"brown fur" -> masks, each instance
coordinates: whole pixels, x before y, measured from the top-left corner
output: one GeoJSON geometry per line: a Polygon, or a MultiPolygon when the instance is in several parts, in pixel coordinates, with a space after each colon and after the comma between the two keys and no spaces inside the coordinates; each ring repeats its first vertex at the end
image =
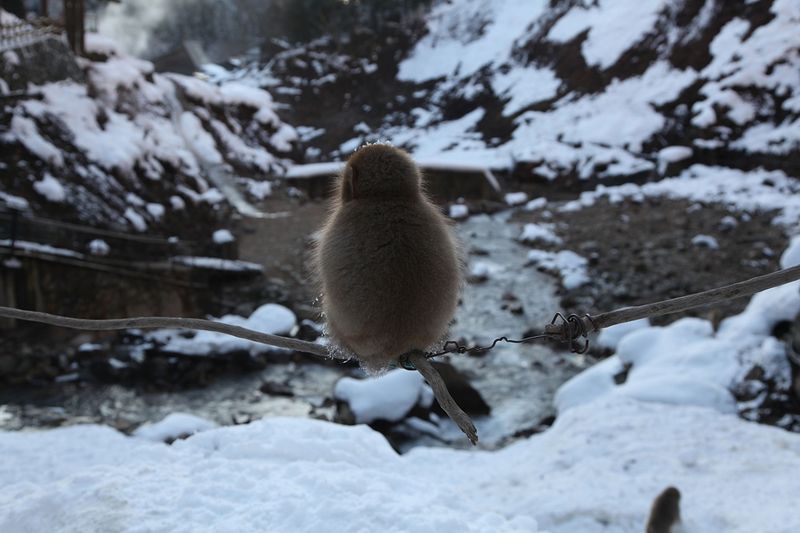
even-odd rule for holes
{"type": "Polygon", "coordinates": [[[329,333],[337,344],[356,355],[362,366],[371,371],[383,370],[401,355],[415,349],[427,349],[442,339],[456,310],[462,274],[457,243],[447,220],[423,193],[419,169],[406,153],[389,145],[365,145],[351,156],[340,178],[329,217],[322,231],[315,256],[315,265],[323,296],[323,306],[329,333]]]}
{"type": "Polygon", "coordinates": [[[650,515],[645,533],[670,533],[673,526],[680,522],[680,492],[675,487],[668,487],[655,499],[652,505],[650,515]]]}

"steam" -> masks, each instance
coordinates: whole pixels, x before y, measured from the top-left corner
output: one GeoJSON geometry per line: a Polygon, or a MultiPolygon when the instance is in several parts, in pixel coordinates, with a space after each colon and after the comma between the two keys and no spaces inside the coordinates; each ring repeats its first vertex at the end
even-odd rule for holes
{"type": "Polygon", "coordinates": [[[125,0],[120,3],[109,3],[100,16],[98,22],[98,32],[114,39],[123,51],[138,56],[152,57],[164,52],[165,44],[154,41],[153,31],[169,18],[174,17],[179,10],[195,0],[125,0]]]}

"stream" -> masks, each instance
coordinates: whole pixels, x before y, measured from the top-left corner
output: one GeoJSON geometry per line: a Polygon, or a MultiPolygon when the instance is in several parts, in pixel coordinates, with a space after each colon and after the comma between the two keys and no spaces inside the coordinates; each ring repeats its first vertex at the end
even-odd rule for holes
{"type": "MultiPolygon", "coordinates": [[[[15,430],[85,423],[107,424],[127,432],[146,422],[155,422],[174,412],[185,412],[212,420],[221,425],[239,424],[270,416],[310,417],[333,419],[335,407],[330,399],[334,385],[341,376],[360,372],[349,367],[314,363],[283,362],[268,364],[264,369],[245,374],[220,376],[206,387],[172,392],[145,391],[118,385],[103,385],[86,382],[55,383],[39,387],[4,387],[0,392],[0,429],[15,430]]],[[[458,224],[458,231],[469,255],[469,267],[485,272],[486,281],[467,283],[449,339],[485,346],[497,337],[521,338],[526,331],[542,329],[559,307],[554,278],[526,265],[527,248],[515,242],[521,225],[508,222],[509,212],[492,215],[476,215],[458,224]]],[[[491,408],[491,414],[475,418],[483,448],[492,449],[505,445],[521,435],[542,429],[542,422],[553,416],[552,398],[558,386],[585,367],[584,359],[540,341],[528,344],[498,344],[494,350],[480,355],[454,355],[446,358],[463,374],[491,408]]],[[[409,445],[468,446],[456,426],[448,420],[442,422],[436,436],[421,436],[409,445]]]]}

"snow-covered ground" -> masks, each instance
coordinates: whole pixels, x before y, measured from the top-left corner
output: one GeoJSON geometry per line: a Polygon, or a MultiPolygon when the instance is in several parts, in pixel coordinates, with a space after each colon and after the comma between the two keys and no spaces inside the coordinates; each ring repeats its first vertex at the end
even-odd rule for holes
{"type": "MultiPolygon", "coordinates": [[[[559,416],[552,428],[494,452],[417,447],[402,456],[394,452],[381,435],[364,426],[350,427],[309,419],[267,418],[247,425],[221,428],[201,419],[179,415],[142,428],[129,438],[105,426],[82,425],[46,431],[0,432],[0,531],[264,531],[436,531],[455,527],[466,531],[641,532],[653,497],[670,484],[681,489],[683,525],[689,532],[793,532],[800,524],[792,502],[799,489],[800,435],[739,419],[731,390],[756,363],[778,382],[790,379],[784,344],[771,336],[773,326],[800,313],[800,281],[757,294],[743,313],[725,320],[716,332],[709,321],[689,317],[662,328],[643,323],[606,330],[600,342],[617,353],[565,383],[554,397],[559,416]],[[190,436],[169,446],[157,441],[190,436]]],[[[430,403],[430,393],[416,374],[398,370],[374,382],[339,381],[337,396],[350,402],[359,421],[396,418],[416,403],[430,403]]],[[[504,217],[480,215],[463,222],[463,232],[486,232],[484,243],[515,242],[521,231],[504,217]]],[[[241,322],[279,333],[292,328],[295,320],[289,311],[270,304],[241,322]]],[[[524,247],[517,251],[491,248],[489,257],[503,264],[488,274],[500,286],[523,282],[514,272],[512,256],[525,260],[524,247]]],[[[493,425],[519,417],[524,407],[511,397],[478,425],[491,435],[493,425]]],[[[521,348],[505,346],[492,355],[489,364],[513,366],[522,377],[534,369],[521,363],[521,348]]],[[[489,315],[461,314],[456,331],[490,331],[494,325],[489,315]]],[[[800,238],[795,238],[780,259],[784,269],[800,263],[800,238]]],[[[488,292],[478,284],[465,295],[466,306],[487,305],[488,292]]]]}
{"type": "MultiPolygon", "coordinates": [[[[348,427],[307,419],[270,418],[242,426],[221,428],[189,416],[173,417],[128,437],[108,428],[89,425],[44,431],[0,432],[0,531],[262,531],[438,531],[450,527],[468,531],[641,532],[653,497],[667,486],[677,486],[682,493],[682,516],[687,532],[789,533],[800,528],[793,500],[800,488],[800,435],[740,420],[729,388],[756,362],[777,379],[787,379],[786,347],[771,336],[772,325],[800,313],[800,281],[757,294],[743,313],[725,320],[716,332],[708,321],[690,318],[660,328],[641,323],[616,335],[611,329],[604,344],[616,347],[616,355],[569,380],[555,396],[560,416],[549,430],[494,452],[419,447],[397,456],[381,435],[364,426],[348,427]],[[170,446],[153,441],[157,436],[167,439],[195,434],[170,446]],[[630,364],[624,383],[614,378],[630,364]]],[[[388,406],[380,399],[389,390],[414,402],[425,393],[414,374],[395,371],[394,385],[341,382],[337,394],[351,398],[364,421],[396,411],[403,398],[388,406]]],[[[795,238],[780,260],[784,268],[800,264],[800,239],[795,238]]]]}

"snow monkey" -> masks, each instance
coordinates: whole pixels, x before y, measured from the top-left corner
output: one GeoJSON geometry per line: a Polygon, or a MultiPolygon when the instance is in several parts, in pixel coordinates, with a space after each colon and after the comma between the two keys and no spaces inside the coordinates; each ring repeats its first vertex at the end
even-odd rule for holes
{"type": "Polygon", "coordinates": [[[366,370],[377,373],[395,362],[399,356],[416,349],[424,350],[442,339],[455,312],[459,297],[462,273],[460,250],[449,223],[423,191],[420,170],[405,152],[384,143],[361,146],[348,160],[338,181],[328,218],[322,230],[315,254],[315,265],[322,293],[322,301],[329,334],[340,347],[353,353],[366,370]]]}
{"type": "Polygon", "coordinates": [[[652,505],[649,519],[647,524],[646,533],[678,533],[678,529],[676,529],[680,521],[680,509],[679,504],[681,495],[677,488],[672,487],[668,487],[655,499],[652,505]]]}

